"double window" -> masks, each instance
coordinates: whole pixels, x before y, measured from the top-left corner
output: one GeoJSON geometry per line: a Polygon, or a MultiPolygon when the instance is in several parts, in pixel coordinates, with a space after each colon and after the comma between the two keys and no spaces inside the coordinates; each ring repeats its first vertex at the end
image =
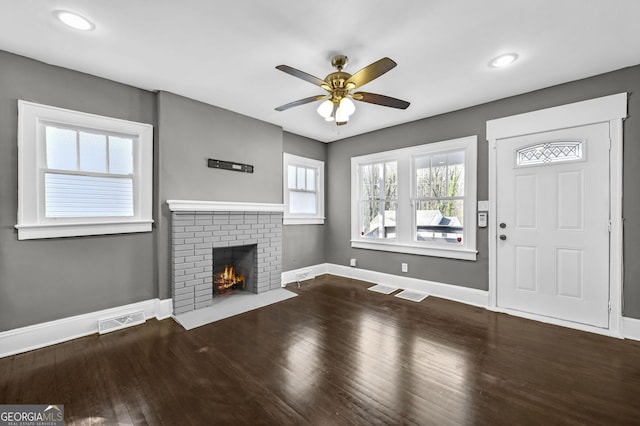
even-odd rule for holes
{"type": "Polygon", "coordinates": [[[477,136],[464,138],[356,157],[352,157],[352,247],[445,257],[474,260],[476,256],[475,237],[477,136]]]}
{"type": "Polygon", "coordinates": [[[18,224],[19,239],[45,238],[150,231],[151,227],[152,164],[152,126],[25,102],[19,100],[19,174],[20,178],[18,224]]]}
{"type": "Polygon", "coordinates": [[[283,157],[284,193],[285,211],[283,221],[284,225],[299,224],[324,224],[324,163],[321,161],[284,153],[283,157]]]}

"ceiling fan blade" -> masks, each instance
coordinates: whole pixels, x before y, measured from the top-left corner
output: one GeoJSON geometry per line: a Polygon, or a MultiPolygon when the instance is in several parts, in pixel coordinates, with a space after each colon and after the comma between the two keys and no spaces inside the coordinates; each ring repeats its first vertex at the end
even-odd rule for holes
{"type": "Polygon", "coordinates": [[[378,94],[371,93],[365,92],[357,92],[352,95],[354,100],[395,108],[401,109],[405,109],[409,107],[410,103],[399,99],[378,94]]]}
{"type": "Polygon", "coordinates": [[[329,95],[318,95],[310,97],[291,102],[284,105],[278,107],[274,109],[278,111],[283,111],[291,108],[294,107],[306,104],[317,100],[325,99],[329,98],[329,95]]]}
{"type": "Polygon", "coordinates": [[[362,86],[375,79],[392,69],[398,64],[396,62],[387,57],[385,57],[367,66],[353,74],[345,83],[345,87],[351,89],[362,86]]]}
{"type": "Polygon", "coordinates": [[[326,90],[330,89],[326,81],[307,73],[286,65],[279,65],[275,68],[293,76],[299,78],[317,86],[324,88],[326,90]]]}

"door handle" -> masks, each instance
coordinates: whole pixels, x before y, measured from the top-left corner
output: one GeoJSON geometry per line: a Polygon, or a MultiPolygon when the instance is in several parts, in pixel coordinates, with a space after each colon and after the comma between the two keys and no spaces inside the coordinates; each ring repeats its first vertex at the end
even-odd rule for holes
{"type": "Polygon", "coordinates": [[[503,234],[502,234],[499,236],[500,240],[504,240],[503,241],[507,239],[507,236],[503,234]]]}

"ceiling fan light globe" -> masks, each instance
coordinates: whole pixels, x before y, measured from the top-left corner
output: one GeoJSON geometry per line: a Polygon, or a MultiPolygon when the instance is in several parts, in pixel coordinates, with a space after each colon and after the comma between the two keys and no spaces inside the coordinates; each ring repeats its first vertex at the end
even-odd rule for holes
{"type": "Polygon", "coordinates": [[[335,117],[336,122],[339,123],[346,123],[349,119],[349,114],[346,114],[346,109],[341,107],[340,105],[336,110],[335,117]]]}
{"type": "Polygon", "coordinates": [[[318,114],[326,120],[329,121],[328,118],[333,118],[331,117],[333,110],[333,102],[330,100],[326,100],[320,104],[317,109],[318,114]]]}
{"type": "Polygon", "coordinates": [[[339,107],[342,115],[343,114],[347,116],[347,117],[351,115],[355,112],[355,105],[352,100],[346,97],[340,101],[340,105],[339,107]]]}

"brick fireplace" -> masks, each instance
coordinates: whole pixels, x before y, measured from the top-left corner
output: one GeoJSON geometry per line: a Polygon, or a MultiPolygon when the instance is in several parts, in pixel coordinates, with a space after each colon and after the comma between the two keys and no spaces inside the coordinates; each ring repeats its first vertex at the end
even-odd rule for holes
{"type": "Polygon", "coordinates": [[[214,202],[170,200],[167,202],[171,211],[171,275],[174,315],[213,305],[214,296],[214,253],[216,249],[236,248],[253,247],[255,263],[251,268],[253,284],[247,291],[259,293],[281,287],[282,233],[283,206],[279,204],[214,202]]]}

